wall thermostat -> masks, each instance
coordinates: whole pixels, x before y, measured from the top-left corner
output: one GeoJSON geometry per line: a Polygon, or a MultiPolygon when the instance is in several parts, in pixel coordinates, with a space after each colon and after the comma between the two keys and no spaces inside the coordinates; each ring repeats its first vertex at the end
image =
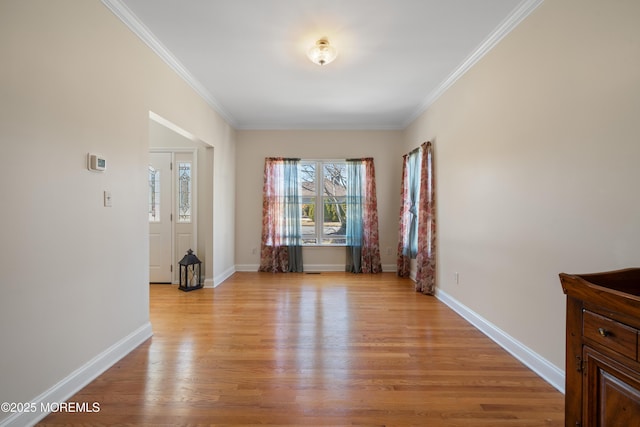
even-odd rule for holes
{"type": "Polygon", "coordinates": [[[94,171],[104,171],[106,168],[106,159],[102,156],[98,154],[93,154],[89,153],[87,157],[87,166],[89,170],[94,171]]]}

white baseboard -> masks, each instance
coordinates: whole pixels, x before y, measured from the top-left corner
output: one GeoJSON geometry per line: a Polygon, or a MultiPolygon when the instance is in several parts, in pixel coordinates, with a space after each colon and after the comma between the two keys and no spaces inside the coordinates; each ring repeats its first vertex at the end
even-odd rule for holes
{"type": "Polygon", "coordinates": [[[43,406],[64,402],[71,397],[153,335],[151,324],[148,322],[110,347],[70,374],[52,387],[35,398],[31,402],[37,410],[36,412],[28,412],[16,413],[4,420],[0,421],[0,427],[17,427],[32,426],[49,414],[40,410],[43,406]]]}
{"type": "Polygon", "coordinates": [[[235,271],[238,272],[258,272],[259,266],[259,264],[236,264],[235,267],[235,271]]]}
{"type": "MultiPolygon", "coordinates": [[[[345,264],[314,264],[308,265],[304,264],[304,272],[345,272],[345,264]]],[[[242,272],[257,272],[260,264],[237,264],[235,267],[235,271],[242,272]]],[[[382,267],[383,272],[396,272],[396,264],[383,264],[382,267]]]]}
{"type": "Polygon", "coordinates": [[[500,329],[455,299],[445,292],[437,289],[436,294],[437,298],[456,312],[491,339],[524,364],[555,388],[565,394],[565,372],[500,329]]]}
{"type": "MultiPolygon", "coordinates": [[[[223,272],[215,276],[210,284],[215,288],[236,272],[236,268],[233,266],[223,272]]],[[[207,287],[207,281],[205,281],[205,287],[207,287]]]]}
{"type": "Polygon", "coordinates": [[[345,264],[304,264],[304,272],[345,272],[345,264]]]}
{"type": "MultiPolygon", "coordinates": [[[[345,271],[345,264],[304,264],[304,272],[332,272],[345,271]]],[[[258,272],[259,264],[237,264],[234,269],[239,272],[258,272]]]]}

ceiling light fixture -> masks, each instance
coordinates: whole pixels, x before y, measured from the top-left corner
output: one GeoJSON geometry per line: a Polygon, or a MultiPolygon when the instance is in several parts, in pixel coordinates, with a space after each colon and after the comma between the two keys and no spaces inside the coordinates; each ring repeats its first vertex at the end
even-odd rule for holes
{"type": "Polygon", "coordinates": [[[309,49],[307,55],[311,61],[319,65],[324,65],[329,63],[333,61],[337,55],[335,48],[329,44],[329,41],[325,38],[321,38],[323,39],[319,39],[313,47],[309,49]]]}

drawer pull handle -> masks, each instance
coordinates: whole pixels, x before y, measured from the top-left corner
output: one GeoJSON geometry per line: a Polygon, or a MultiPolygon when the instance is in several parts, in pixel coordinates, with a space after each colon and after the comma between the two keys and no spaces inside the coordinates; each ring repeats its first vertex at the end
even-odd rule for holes
{"type": "Polygon", "coordinates": [[[598,328],[598,332],[602,337],[606,337],[610,335],[610,332],[603,328],[598,328]]]}

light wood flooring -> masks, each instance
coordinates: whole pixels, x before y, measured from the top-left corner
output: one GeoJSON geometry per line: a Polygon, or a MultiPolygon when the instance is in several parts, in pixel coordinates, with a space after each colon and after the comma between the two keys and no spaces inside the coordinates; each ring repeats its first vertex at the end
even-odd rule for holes
{"type": "Polygon", "coordinates": [[[389,273],[374,275],[342,273],[303,274],[237,273],[218,287],[185,293],[170,285],[151,285],[150,314],[155,335],[74,396],[70,402],[100,402],[100,413],[55,413],[42,420],[40,426],[105,425],[230,426],[234,425],[327,426],[563,426],[564,396],[482,334],[437,299],[414,292],[412,282],[389,273]]]}

